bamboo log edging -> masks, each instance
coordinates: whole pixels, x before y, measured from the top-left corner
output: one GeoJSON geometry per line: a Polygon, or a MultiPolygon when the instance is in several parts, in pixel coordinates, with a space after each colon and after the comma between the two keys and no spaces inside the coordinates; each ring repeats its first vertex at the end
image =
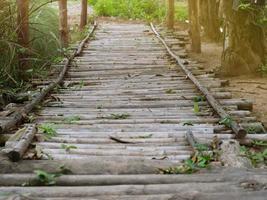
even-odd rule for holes
{"type": "MultiPolygon", "coordinates": [[[[206,87],[202,86],[199,81],[186,67],[183,63],[183,62],[179,57],[175,55],[164,40],[157,31],[154,26],[153,23],[150,23],[151,28],[154,33],[156,36],[161,42],[165,47],[167,51],[176,61],[179,66],[180,66],[187,76],[197,87],[205,96],[207,100],[211,106],[217,113],[222,119],[230,117],[230,116],[222,107],[218,102],[211,94],[206,87]]],[[[236,139],[240,139],[245,138],[245,137],[247,134],[246,130],[242,127],[235,121],[232,121],[231,126],[231,128],[235,134],[236,139]]]]}
{"type": "Polygon", "coordinates": [[[32,125],[27,125],[24,132],[18,140],[19,141],[7,141],[6,143],[6,147],[4,150],[4,151],[11,161],[15,162],[20,161],[26,151],[33,140],[34,137],[37,132],[37,128],[35,124],[32,125]]]}
{"type": "Polygon", "coordinates": [[[0,134],[2,134],[7,131],[19,124],[24,120],[27,115],[28,114],[33,110],[35,106],[42,102],[43,99],[57,86],[61,84],[70,64],[76,56],[80,55],[84,47],[86,42],[87,42],[94,32],[97,26],[98,25],[95,21],[92,29],[87,36],[80,44],[76,50],[74,51],[73,55],[68,58],[67,59],[65,64],[57,79],[53,82],[52,82],[45,88],[41,91],[39,95],[29,103],[23,107],[20,111],[16,111],[13,115],[13,119],[10,120],[0,125],[0,134]]]}

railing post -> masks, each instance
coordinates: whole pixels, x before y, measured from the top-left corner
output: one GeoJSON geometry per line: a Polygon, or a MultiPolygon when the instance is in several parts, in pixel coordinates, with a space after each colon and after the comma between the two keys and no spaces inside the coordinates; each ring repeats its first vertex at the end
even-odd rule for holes
{"type": "Polygon", "coordinates": [[[18,11],[17,18],[17,31],[18,43],[21,47],[21,50],[19,54],[18,53],[19,64],[19,68],[20,74],[22,78],[25,78],[25,72],[29,67],[27,60],[28,56],[27,50],[29,47],[30,40],[29,37],[29,0],[17,0],[17,13],[18,11]]]}
{"type": "Polygon", "coordinates": [[[81,30],[85,28],[84,27],[88,24],[87,23],[88,7],[87,9],[88,5],[88,0],[80,0],[82,1],[81,4],[81,15],[80,24],[80,28],[81,30]]]}
{"type": "Polygon", "coordinates": [[[62,47],[67,47],[69,42],[69,38],[68,21],[68,17],[67,4],[67,0],[59,0],[59,24],[60,38],[62,47]]]}
{"type": "Polygon", "coordinates": [[[168,0],[167,7],[167,25],[168,29],[172,29],[174,28],[174,24],[175,10],[175,0],[168,0]]]}

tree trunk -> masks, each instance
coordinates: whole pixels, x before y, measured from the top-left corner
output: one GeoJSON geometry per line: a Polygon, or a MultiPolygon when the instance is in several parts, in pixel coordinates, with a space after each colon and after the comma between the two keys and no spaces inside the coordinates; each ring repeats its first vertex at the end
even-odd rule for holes
{"type": "Polygon", "coordinates": [[[207,38],[211,39],[213,41],[218,41],[220,38],[220,23],[219,10],[220,0],[200,0],[200,23],[203,27],[204,28],[204,32],[207,38]]]}
{"type": "Polygon", "coordinates": [[[81,16],[80,23],[80,28],[81,30],[84,29],[84,28],[87,24],[87,13],[88,15],[87,10],[88,4],[87,0],[82,0],[81,16]]]}
{"type": "Polygon", "coordinates": [[[168,29],[172,29],[174,28],[174,24],[175,8],[175,4],[174,0],[168,0],[168,4],[167,15],[167,25],[168,29]]]}
{"type": "Polygon", "coordinates": [[[259,25],[257,23],[255,19],[259,15],[259,11],[255,10],[249,10],[233,9],[233,0],[223,0],[222,5],[222,9],[224,17],[226,29],[226,37],[224,43],[224,49],[222,57],[222,63],[221,74],[235,76],[235,75],[256,73],[258,67],[265,63],[265,54],[264,56],[265,48],[264,44],[265,38],[263,28],[259,25]]]}
{"type": "Polygon", "coordinates": [[[191,47],[192,51],[196,53],[201,53],[201,40],[200,29],[199,12],[199,0],[188,0],[189,8],[190,29],[191,43],[192,41],[191,47]]]}
{"type": "Polygon", "coordinates": [[[17,0],[17,5],[18,13],[17,17],[18,29],[17,28],[18,43],[21,47],[21,50],[18,56],[19,60],[19,70],[21,78],[25,79],[25,72],[29,67],[29,65],[27,61],[28,55],[27,50],[29,47],[29,22],[29,0],[17,0]]]}
{"type": "Polygon", "coordinates": [[[68,35],[68,21],[67,4],[67,0],[59,0],[59,9],[60,21],[60,25],[59,29],[60,33],[60,36],[62,47],[67,47],[68,45],[69,40],[68,35]]]}

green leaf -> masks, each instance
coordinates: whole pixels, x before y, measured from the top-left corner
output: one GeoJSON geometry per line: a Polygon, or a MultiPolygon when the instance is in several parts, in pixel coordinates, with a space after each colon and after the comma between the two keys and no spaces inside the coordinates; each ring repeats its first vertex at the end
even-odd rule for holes
{"type": "Polygon", "coordinates": [[[199,113],[200,111],[199,105],[198,102],[194,102],[194,111],[195,113],[199,113]]]}

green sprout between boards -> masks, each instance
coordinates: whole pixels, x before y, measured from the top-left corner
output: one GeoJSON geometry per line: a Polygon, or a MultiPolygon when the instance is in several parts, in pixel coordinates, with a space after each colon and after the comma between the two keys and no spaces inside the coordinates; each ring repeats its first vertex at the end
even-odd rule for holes
{"type": "Polygon", "coordinates": [[[164,174],[191,174],[196,172],[204,168],[209,168],[212,161],[217,161],[219,158],[218,144],[214,140],[210,146],[205,144],[196,144],[195,146],[195,150],[194,155],[190,158],[184,161],[185,162],[181,165],[176,167],[172,167],[165,169],[160,169],[160,172],[164,174]]]}
{"type": "Polygon", "coordinates": [[[42,124],[38,126],[39,130],[41,130],[44,135],[49,138],[57,136],[58,133],[57,132],[54,124],[46,123],[48,124],[42,124]]]}

